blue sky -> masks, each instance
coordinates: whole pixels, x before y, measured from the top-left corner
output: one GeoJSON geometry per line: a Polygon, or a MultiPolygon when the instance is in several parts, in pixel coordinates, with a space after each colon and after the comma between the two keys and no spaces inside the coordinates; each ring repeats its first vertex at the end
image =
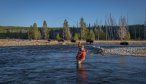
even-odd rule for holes
{"type": "Polygon", "coordinates": [[[146,0],[0,0],[0,25],[3,26],[29,26],[33,24],[35,22],[41,27],[43,23],[44,19],[45,21],[46,19],[48,26],[53,27],[63,26],[63,23],[64,19],[67,19],[69,23],[70,26],[77,26],[77,23],[79,23],[81,17],[84,17],[85,22],[88,24],[90,23],[91,25],[94,24],[95,21],[98,21],[98,24],[104,24],[104,22],[107,16],[110,14],[112,15],[117,23],[118,24],[119,17],[122,15],[124,16],[128,16],[128,23],[131,24],[143,24],[145,19],[146,0]]]}

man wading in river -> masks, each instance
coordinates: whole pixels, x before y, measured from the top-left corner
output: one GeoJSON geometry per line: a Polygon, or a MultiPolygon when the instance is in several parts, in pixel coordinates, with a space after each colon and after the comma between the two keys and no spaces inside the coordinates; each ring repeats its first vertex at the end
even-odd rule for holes
{"type": "Polygon", "coordinates": [[[76,58],[77,59],[77,63],[79,64],[83,63],[81,62],[84,61],[86,57],[87,49],[85,49],[83,45],[82,46],[80,42],[79,41],[78,46],[79,47],[78,52],[76,58]]]}

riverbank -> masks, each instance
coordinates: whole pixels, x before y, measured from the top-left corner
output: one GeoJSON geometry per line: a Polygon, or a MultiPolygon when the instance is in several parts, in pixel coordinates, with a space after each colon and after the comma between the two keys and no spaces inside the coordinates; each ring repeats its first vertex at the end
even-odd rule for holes
{"type": "MultiPolygon", "coordinates": [[[[55,45],[59,44],[64,45],[73,44],[77,44],[79,41],[76,41],[76,43],[73,43],[69,41],[59,42],[55,40],[48,41],[46,40],[29,40],[15,39],[0,39],[0,46],[20,46],[35,45],[55,45]]],[[[94,44],[121,44],[119,43],[123,41],[114,40],[110,41],[101,40],[99,41],[94,41],[94,44]]],[[[146,44],[146,41],[125,41],[128,42],[130,44],[146,44]]],[[[80,41],[81,43],[86,43],[86,41],[82,41],[84,40],[80,41]]]]}
{"type": "Polygon", "coordinates": [[[50,41],[50,42],[46,40],[29,40],[15,39],[0,39],[0,46],[27,46],[31,45],[29,46],[34,45],[55,45],[59,43],[56,41],[50,41]]]}

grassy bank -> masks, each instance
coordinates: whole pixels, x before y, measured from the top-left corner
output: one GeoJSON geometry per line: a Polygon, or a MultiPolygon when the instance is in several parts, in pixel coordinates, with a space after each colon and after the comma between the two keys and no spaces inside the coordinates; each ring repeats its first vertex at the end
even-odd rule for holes
{"type": "MultiPolygon", "coordinates": [[[[78,40],[76,43],[72,43],[69,41],[65,41],[64,43],[56,41],[57,40],[53,40],[49,42],[46,40],[29,40],[15,39],[0,39],[0,46],[20,46],[35,45],[49,45],[64,44],[75,44],[79,42],[78,40]]],[[[101,40],[99,41],[94,41],[94,44],[121,44],[119,43],[123,41],[114,40],[110,41],[101,40]]],[[[125,41],[128,42],[130,44],[146,44],[146,41],[125,41]]],[[[85,43],[87,42],[82,40],[81,43],[85,43]]]]}
{"type": "Polygon", "coordinates": [[[21,46],[34,45],[54,45],[59,43],[56,41],[49,42],[46,40],[28,40],[14,39],[0,39],[0,46],[21,46]]]}

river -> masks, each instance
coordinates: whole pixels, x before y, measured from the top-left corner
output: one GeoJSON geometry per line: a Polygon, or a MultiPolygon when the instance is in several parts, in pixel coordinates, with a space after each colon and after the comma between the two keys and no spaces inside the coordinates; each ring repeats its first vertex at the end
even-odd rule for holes
{"type": "MultiPolygon", "coordinates": [[[[144,56],[121,55],[116,55],[108,54],[104,55],[98,54],[91,52],[89,47],[90,45],[85,46],[89,51],[87,55],[86,59],[81,65],[77,66],[75,57],[77,53],[77,46],[75,45],[56,45],[52,46],[29,46],[7,47],[0,47],[0,84],[90,84],[142,84],[146,84],[146,57],[144,56]]],[[[136,45],[139,47],[145,47],[142,45],[136,45]]],[[[106,47],[107,45],[102,45],[100,46],[106,47]]],[[[109,45],[108,45],[108,47],[114,47],[109,45]]],[[[116,47],[115,45],[114,48],[116,47]]]]}

